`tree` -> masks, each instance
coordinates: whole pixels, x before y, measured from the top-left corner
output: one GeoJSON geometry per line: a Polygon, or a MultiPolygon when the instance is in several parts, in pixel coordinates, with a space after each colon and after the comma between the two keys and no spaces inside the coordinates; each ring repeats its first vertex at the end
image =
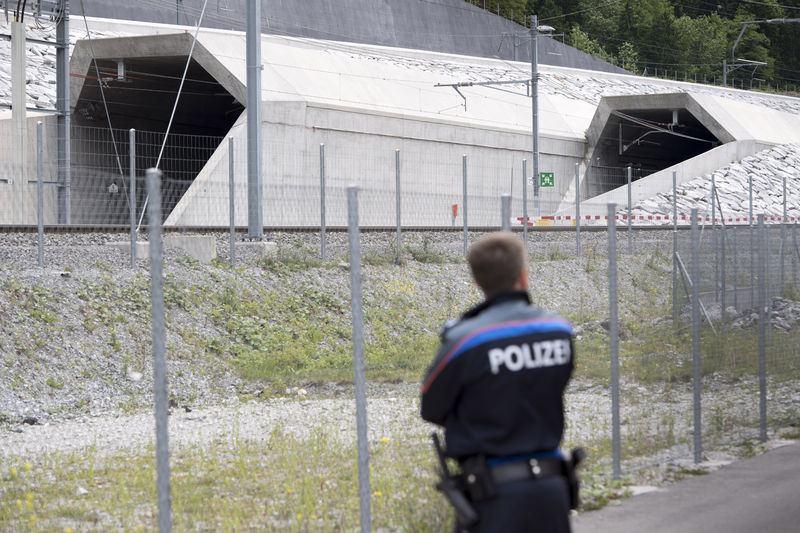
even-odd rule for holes
{"type": "Polygon", "coordinates": [[[569,35],[571,45],[579,50],[609,62],[615,63],[615,57],[606,51],[596,40],[592,39],[576,25],[572,29],[569,35]]]}
{"type": "Polygon", "coordinates": [[[619,48],[617,53],[618,59],[618,65],[622,68],[630,72],[635,73],[637,72],[638,55],[633,44],[629,42],[623,42],[619,48]]]}

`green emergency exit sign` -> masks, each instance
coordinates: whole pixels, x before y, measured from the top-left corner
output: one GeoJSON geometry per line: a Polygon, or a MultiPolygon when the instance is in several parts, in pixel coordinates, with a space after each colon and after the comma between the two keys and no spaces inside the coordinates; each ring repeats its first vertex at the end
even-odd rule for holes
{"type": "Polygon", "coordinates": [[[553,172],[540,172],[539,177],[540,187],[555,187],[555,176],[553,172]]]}

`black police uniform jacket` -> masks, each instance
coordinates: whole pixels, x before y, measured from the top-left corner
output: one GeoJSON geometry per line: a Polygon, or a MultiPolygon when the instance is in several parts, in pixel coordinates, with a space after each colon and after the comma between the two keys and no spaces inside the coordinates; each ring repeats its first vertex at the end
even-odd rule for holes
{"type": "Polygon", "coordinates": [[[446,326],[442,333],[442,344],[422,384],[421,415],[425,420],[444,427],[448,456],[460,459],[480,454],[490,457],[506,457],[556,449],[561,441],[564,425],[563,393],[574,367],[571,325],[563,319],[531,305],[528,294],[523,291],[499,295],[486,301],[464,314],[460,320],[446,326]]]}

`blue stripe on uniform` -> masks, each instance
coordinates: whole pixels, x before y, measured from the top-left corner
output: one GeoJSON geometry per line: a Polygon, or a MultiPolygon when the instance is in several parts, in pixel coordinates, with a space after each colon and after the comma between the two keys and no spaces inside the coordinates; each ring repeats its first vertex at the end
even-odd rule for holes
{"type": "Polygon", "coordinates": [[[543,322],[537,322],[518,324],[510,326],[502,325],[496,329],[489,329],[478,334],[462,345],[456,352],[451,355],[449,359],[452,360],[467,351],[479,345],[506,338],[511,338],[525,335],[545,333],[560,333],[571,335],[573,331],[570,325],[561,321],[547,321],[543,322]]]}

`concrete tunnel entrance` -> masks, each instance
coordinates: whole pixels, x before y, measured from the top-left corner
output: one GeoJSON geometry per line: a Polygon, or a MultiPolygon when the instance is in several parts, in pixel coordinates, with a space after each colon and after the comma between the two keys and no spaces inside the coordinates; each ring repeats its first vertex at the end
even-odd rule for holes
{"type": "Polygon", "coordinates": [[[593,151],[587,173],[585,197],[590,198],[625,185],[627,181],[627,165],[633,166],[632,176],[634,181],[694,157],[723,143],[699,120],[686,108],[676,109],[662,109],[612,110],[593,151]]]}
{"type": "MultiPolygon", "coordinates": [[[[140,215],[146,195],[145,170],[156,165],[175,101],[186,61],[186,56],[171,56],[117,60],[98,59],[99,81],[94,65],[90,65],[73,111],[72,130],[72,204],[73,222],[77,224],[128,224],[129,129],[136,129],[137,206],[140,215]]],[[[166,219],[243,111],[245,107],[193,59],[189,66],[172,125],[159,166],[163,170],[162,192],[162,215],[166,219]]]]}

